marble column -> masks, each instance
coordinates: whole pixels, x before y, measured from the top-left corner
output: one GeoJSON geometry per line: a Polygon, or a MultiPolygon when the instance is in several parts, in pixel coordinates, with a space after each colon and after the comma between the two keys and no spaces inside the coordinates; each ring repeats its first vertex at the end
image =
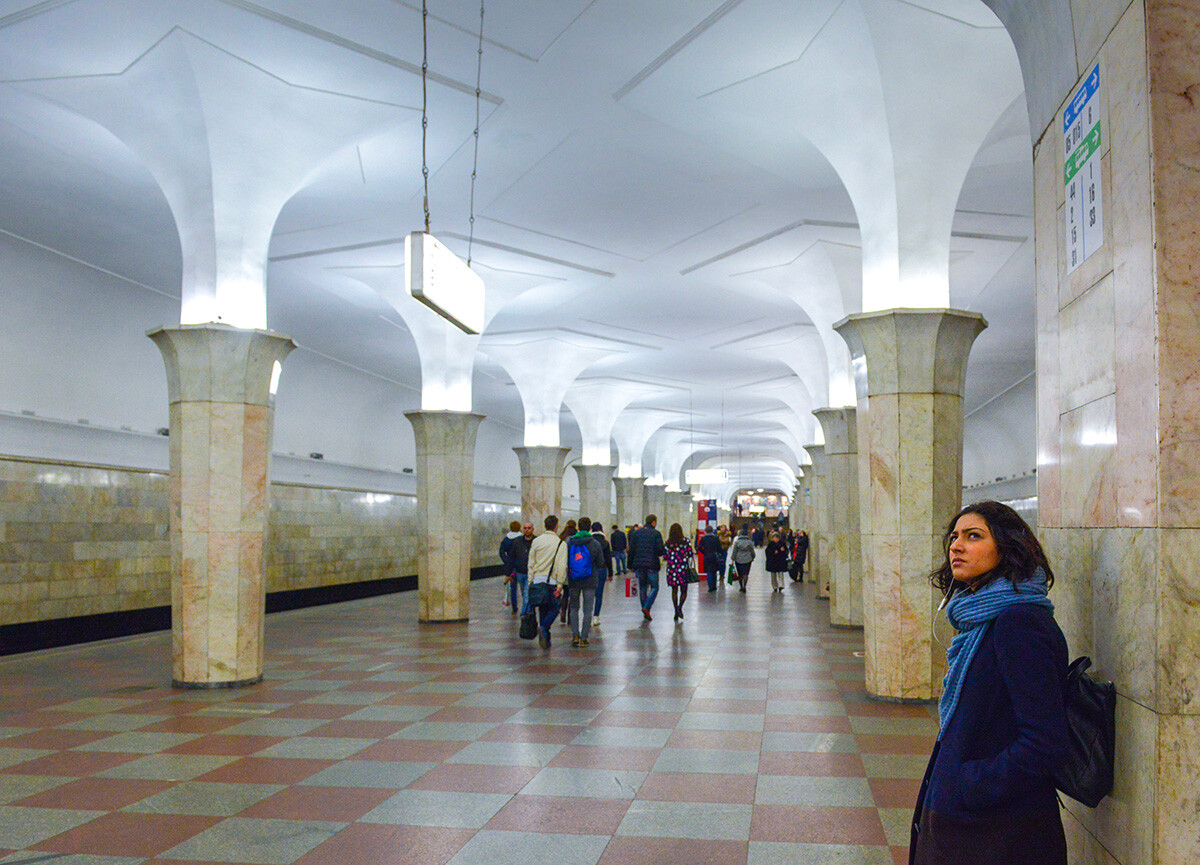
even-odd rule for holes
{"type": "MultiPolygon", "coordinates": [[[[1200,465],[1195,458],[1200,441],[1200,319],[1197,308],[1200,256],[1196,227],[1200,196],[1200,113],[1194,93],[1200,77],[1200,6],[1149,0],[1129,5],[1098,48],[1088,50],[1100,68],[1100,164],[1104,243],[1071,272],[1063,237],[1064,207],[1062,108],[1038,142],[1034,155],[1037,329],[1038,533],[1057,577],[1050,596],[1072,653],[1093,658],[1094,676],[1116,682],[1117,750],[1114,792],[1093,810],[1066,799],[1064,821],[1072,863],[1179,863],[1200,861],[1200,569],[1200,465]]],[[[1065,102],[1081,81],[1057,96],[1065,102]]]]}
{"type": "Polygon", "coordinates": [[[880,698],[926,700],[938,697],[945,668],[945,650],[933,639],[932,620],[939,598],[928,583],[928,574],[942,557],[941,539],[947,520],[961,507],[964,378],[971,345],[987,324],[980,314],[948,309],[894,309],[848,316],[834,327],[847,342],[858,376],[858,447],[864,593],[865,665],[867,692],[880,698]]]}
{"type": "Polygon", "coordinates": [[[828,533],[830,524],[827,503],[828,492],[826,459],[823,445],[809,445],[804,447],[812,461],[807,470],[810,481],[810,525],[806,528],[810,542],[805,570],[805,582],[816,583],[819,597],[828,597],[829,578],[826,569],[826,559],[829,543],[828,533]]]}
{"type": "Polygon", "coordinates": [[[513,448],[519,459],[521,478],[522,510],[523,519],[533,523],[536,533],[542,533],[544,518],[551,514],[558,515],[562,524],[562,480],[569,448],[550,446],[524,446],[513,448]]]}
{"type": "Polygon", "coordinates": [[[609,465],[577,465],[573,466],[577,473],[580,499],[580,515],[589,517],[594,522],[598,522],[610,530],[612,524],[613,474],[616,467],[609,465]]]}
{"type": "Polygon", "coordinates": [[[272,435],[272,371],[296,345],[288,337],[260,330],[244,330],[217,324],[157,328],[147,333],[162,353],[168,379],[170,439],[169,530],[171,544],[173,681],[176,686],[194,688],[234,687],[262,680],[265,602],[264,545],[269,513],[269,465],[272,435]]]}
{"type": "Polygon", "coordinates": [[[472,523],[474,463],[476,434],[484,415],[466,412],[438,411],[411,411],[405,413],[414,430],[416,458],[417,502],[417,554],[419,601],[419,622],[448,622],[465,621],[469,618],[471,554],[473,543],[472,523]]]}
{"type": "Polygon", "coordinates": [[[645,515],[644,511],[643,494],[645,478],[639,477],[618,477],[613,480],[616,487],[617,499],[616,525],[623,530],[635,523],[640,523],[645,515]]]}
{"type": "Polygon", "coordinates": [[[666,511],[666,493],[665,484],[655,484],[647,483],[644,487],[644,493],[645,515],[654,514],[658,519],[658,529],[665,535],[665,531],[669,524],[664,522],[668,515],[666,511]]]}
{"type": "Polygon", "coordinates": [[[697,516],[697,506],[690,491],[677,493],[679,500],[678,519],[683,529],[685,536],[690,539],[694,539],[698,523],[697,516]]]}
{"type": "Polygon", "coordinates": [[[825,440],[824,452],[829,476],[827,502],[829,529],[828,558],[825,569],[829,579],[830,623],[841,628],[862,626],[862,568],[859,523],[859,500],[856,411],[853,407],[815,409],[814,414],[821,424],[825,440]]]}

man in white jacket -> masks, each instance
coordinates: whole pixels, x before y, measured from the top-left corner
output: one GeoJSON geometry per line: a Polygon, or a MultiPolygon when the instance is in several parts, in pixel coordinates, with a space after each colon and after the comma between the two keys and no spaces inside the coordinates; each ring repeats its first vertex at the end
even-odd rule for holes
{"type": "Polygon", "coordinates": [[[550,628],[559,613],[562,588],[567,579],[567,551],[565,543],[557,536],[558,517],[550,514],[544,521],[545,531],[533,540],[529,553],[529,579],[527,600],[528,610],[537,610],[539,617],[539,643],[544,650],[550,648],[551,640],[550,628]]]}

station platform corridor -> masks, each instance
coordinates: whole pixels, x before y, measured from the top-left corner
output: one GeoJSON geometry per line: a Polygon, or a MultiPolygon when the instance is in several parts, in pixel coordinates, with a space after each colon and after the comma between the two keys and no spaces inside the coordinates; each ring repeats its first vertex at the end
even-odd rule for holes
{"type": "Polygon", "coordinates": [[[169,632],[9,657],[0,661],[0,863],[72,865],[208,862],[320,865],[746,865],[882,865],[907,861],[907,823],[936,729],[936,707],[870,702],[863,691],[862,631],[830,628],[827,601],[815,598],[814,585],[790,583],[784,593],[773,593],[758,556],[747,593],[694,586],[681,624],[673,623],[669,589],[664,585],[648,623],[618,577],[607,588],[600,624],[586,649],[571,648],[569,629],[556,623],[551,650],[520,640],[498,578],[473,582],[470,623],[418,625],[414,592],[267,616],[266,681],[238,690],[191,691],[172,689],[169,632]]]}

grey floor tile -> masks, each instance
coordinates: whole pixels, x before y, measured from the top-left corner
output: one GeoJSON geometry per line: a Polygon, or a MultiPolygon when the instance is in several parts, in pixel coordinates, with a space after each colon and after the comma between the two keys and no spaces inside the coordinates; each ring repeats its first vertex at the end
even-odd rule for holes
{"type": "Polygon", "coordinates": [[[615,698],[606,706],[606,710],[611,711],[673,712],[684,712],[691,701],[691,697],[644,697],[629,695],[622,695],[615,698]]]}
{"type": "Polygon", "coordinates": [[[82,718],[76,721],[60,725],[62,729],[117,732],[133,730],[166,720],[166,716],[139,714],[101,714],[82,718]]]}
{"type": "Polygon", "coordinates": [[[186,781],[232,762],[239,758],[228,756],[193,755],[177,755],[157,754],[140,758],[95,774],[99,777],[124,778],[171,781],[186,781]]]}
{"type": "Polygon", "coordinates": [[[599,715],[599,710],[591,709],[560,709],[527,707],[517,713],[509,719],[507,723],[526,724],[580,726],[584,726],[592,722],[599,715]]]}
{"type": "Polygon", "coordinates": [[[303,703],[323,705],[360,705],[364,706],[374,704],[393,696],[393,692],[380,692],[338,690],[329,692],[304,700],[303,703]]]}
{"type": "Polygon", "coordinates": [[[625,688],[624,683],[604,684],[575,684],[564,682],[553,687],[546,693],[551,696],[563,695],[578,696],[614,697],[620,694],[625,688]]]}
{"type": "Polygon", "coordinates": [[[0,740],[30,732],[32,728],[8,726],[0,726],[0,740]]]}
{"type": "Polygon", "coordinates": [[[229,818],[162,854],[160,858],[203,861],[251,863],[255,865],[288,865],[330,838],[347,824],[341,823],[263,819],[229,818]]]}
{"type": "Polygon", "coordinates": [[[663,750],[653,766],[653,772],[682,773],[728,774],[754,775],[758,772],[759,756],[758,751],[741,751],[706,749],[676,749],[668,748],[663,750]]]}
{"type": "Polygon", "coordinates": [[[886,718],[850,716],[850,728],[855,734],[870,735],[897,735],[936,736],[938,731],[938,723],[935,719],[907,718],[894,719],[886,718]]]}
{"type": "Polygon", "coordinates": [[[343,760],[376,743],[375,739],[298,736],[270,746],[256,753],[257,757],[270,757],[343,760]]]}
{"type": "Polygon", "coordinates": [[[0,806],[0,838],[5,846],[11,848],[23,848],[31,846],[95,819],[106,812],[100,811],[36,808],[32,807],[0,806]]]}
{"type": "Polygon", "coordinates": [[[894,865],[889,847],[825,844],[809,844],[750,841],[747,865],[795,865],[799,863],[806,865],[894,865]]]}
{"type": "Polygon", "coordinates": [[[19,852],[0,858],[0,862],[4,865],[137,865],[146,861],[141,858],[133,858],[87,854],[32,854],[28,852],[19,852]]]}
{"type": "Polygon", "coordinates": [[[135,699],[111,697],[88,697],[52,706],[51,711],[68,712],[76,712],[84,714],[101,714],[121,711],[132,708],[147,701],[143,699],[135,699]]]}
{"type": "Polygon", "coordinates": [[[367,678],[367,681],[392,682],[411,682],[415,683],[424,682],[436,678],[436,674],[430,672],[406,670],[387,670],[374,675],[367,678]]]}
{"type": "Polygon", "coordinates": [[[0,747],[0,768],[14,766],[57,752],[52,749],[8,748],[0,747]]]}
{"type": "Polygon", "coordinates": [[[367,705],[344,716],[344,720],[371,721],[387,721],[412,722],[421,720],[429,715],[439,711],[440,707],[436,706],[402,705],[367,705]]]}
{"type": "Polygon", "coordinates": [[[711,713],[713,712],[684,712],[680,718],[677,728],[683,730],[697,730],[751,732],[762,732],[764,727],[764,716],[755,714],[711,713]]]}
{"type": "Polygon", "coordinates": [[[873,808],[875,804],[873,796],[866,778],[844,777],[812,777],[759,775],[755,797],[755,804],[809,806],[814,807],[837,806],[873,808]]]}
{"type": "Polygon", "coordinates": [[[767,699],[768,693],[766,685],[759,687],[697,687],[693,695],[693,699],[708,699],[763,700],[767,699]]]}
{"type": "Polygon", "coordinates": [[[898,846],[905,846],[909,845],[913,812],[913,808],[879,808],[878,813],[889,845],[898,846]]]}
{"type": "Polygon", "coordinates": [[[714,840],[749,841],[753,807],[748,805],[709,803],[699,807],[695,803],[636,800],[630,805],[617,831],[618,835],[714,840]]]}
{"type": "Polygon", "coordinates": [[[294,680],[282,685],[276,686],[275,690],[282,691],[327,691],[336,690],[346,685],[346,680],[325,680],[307,678],[294,680]]]}
{"type": "Polygon", "coordinates": [[[578,746],[630,747],[643,748],[661,748],[665,746],[671,734],[672,730],[661,728],[641,728],[593,726],[584,728],[570,744],[578,746]]]}
{"type": "Polygon", "coordinates": [[[396,789],[404,788],[437,766],[436,763],[396,761],[372,761],[346,760],[329,767],[300,782],[301,785],[316,786],[396,789]]]}
{"type": "Polygon", "coordinates": [[[128,812],[163,814],[174,814],[221,817],[230,817],[284,789],[286,785],[227,783],[187,782],[146,798],[123,809],[128,812]]]}
{"type": "Polygon", "coordinates": [[[256,718],[216,731],[220,734],[240,735],[247,736],[251,735],[284,737],[301,736],[310,731],[328,723],[328,720],[291,718],[256,718]]]}
{"type": "Polygon", "coordinates": [[[533,832],[517,832],[484,830],[479,832],[448,861],[446,865],[527,865],[531,863],[561,865],[596,865],[610,840],[608,836],[574,835],[533,832]]]}
{"type": "Polygon", "coordinates": [[[428,681],[415,685],[407,690],[411,693],[460,693],[465,694],[472,693],[483,687],[485,683],[475,682],[458,682],[428,681]]]}
{"type": "Polygon", "coordinates": [[[130,731],[81,745],[71,750],[97,752],[153,754],[198,738],[198,734],[155,733],[130,731]]]}
{"type": "Polygon", "coordinates": [[[402,790],[360,818],[358,822],[403,825],[480,829],[512,798],[507,794],[494,794],[421,790],[402,790]]]}
{"type": "Polygon", "coordinates": [[[846,716],[846,706],[840,701],[817,701],[774,699],[768,698],[766,711],[768,715],[796,716],[801,715],[826,716],[846,716]]]}
{"type": "Polygon", "coordinates": [[[566,796],[593,798],[633,799],[648,773],[640,771],[558,768],[547,767],[542,769],[520,792],[524,795],[566,796]]]}
{"type": "Polygon", "coordinates": [[[841,733],[803,733],[768,731],[763,734],[762,751],[781,752],[792,751],[826,753],[854,753],[859,750],[854,735],[841,733]]]}
{"type": "Polygon", "coordinates": [[[928,755],[896,755],[863,753],[861,757],[868,777],[879,778],[922,779],[928,763],[928,755]]]}
{"type": "Polygon", "coordinates": [[[431,722],[422,721],[411,724],[388,738],[397,739],[437,740],[444,741],[474,741],[495,727],[496,723],[440,722],[431,722]]]}
{"type": "Polygon", "coordinates": [[[0,805],[5,805],[67,783],[75,779],[67,776],[50,776],[6,774],[0,777],[0,805]]]}
{"type": "Polygon", "coordinates": [[[539,698],[535,695],[496,693],[475,693],[464,696],[453,705],[489,708],[522,708],[539,698]]]}
{"type": "Polygon", "coordinates": [[[501,766],[546,766],[565,746],[560,744],[515,742],[485,741],[476,741],[470,743],[449,758],[444,762],[501,766]]]}

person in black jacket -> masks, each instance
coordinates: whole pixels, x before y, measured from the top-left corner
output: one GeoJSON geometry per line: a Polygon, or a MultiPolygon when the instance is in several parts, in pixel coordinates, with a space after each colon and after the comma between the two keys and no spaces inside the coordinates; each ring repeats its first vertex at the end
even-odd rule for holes
{"type": "Polygon", "coordinates": [[[957,514],[945,534],[946,561],[931,576],[931,583],[944,593],[947,618],[957,631],[947,652],[948,668],[939,704],[940,730],[917,801],[910,848],[910,863],[917,865],[1010,865],[1066,865],[1066,846],[1052,774],[1066,753],[1068,736],[1063,696],[1067,665],[1067,646],[1046,593],[1055,580],[1045,553],[1026,523],[1008,506],[992,501],[969,505],[957,514]]]}
{"type": "Polygon", "coordinates": [[[697,547],[703,558],[709,592],[717,591],[718,582],[723,562],[723,550],[719,538],[710,525],[697,543],[697,547]]]}
{"type": "Polygon", "coordinates": [[[802,529],[795,533],[792,539],[791,560],[789,571],[792,581],[797,582],[803,580],[804,566],[810,542],[807,533],[802,529]]]}
{"type": "Polygon", "coordinates": [[[515,610],[519,601],[520,611],[524,614],[527,595],[529,550],[534,538],[533,523],[527,522],[521,526],[521,534],[512,541],[507,551],[508,557],[507,561],[512,573],[514,592],[512,602],[515,610]]]}
{"type": "Polygon", "coordinates": [[[656,529],[657,517],[653,514],[646,516],[645,525],[635,530],[630,536],[628,549],[629,567],[634,571],[638,581],[639,597],[644,618],[648,621],[652,619],[650,611],[657,596],[659,587],[659,572],[661,568],[661,558],[666,552],[662,534],[656,529]]]}
{"type": "Polygon", "coordinates": [[[614,526],[610,538],[610,545],[613,558],[613,574],[618,576],[626,573],[627,569],[626,559],[627,543],[628,538],[625,532],[618,526],[614,526]]]}

